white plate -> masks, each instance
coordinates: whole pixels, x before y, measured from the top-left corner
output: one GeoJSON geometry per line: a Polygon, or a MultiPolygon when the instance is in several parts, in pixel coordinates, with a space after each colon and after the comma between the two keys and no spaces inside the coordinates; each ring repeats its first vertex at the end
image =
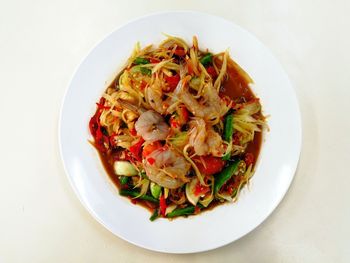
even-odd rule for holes
{"type": "Polygon", "coordinates": [[[61,112],[59,130],[60,148],[64,166],[70,182],[80,200],[96,220],[117,236],[138,246],[157,251],[173,253],[189,253],[209,250],[222,246],[240,238],[261,224],[277,206],[285,194],[292,180],[296,169],[301,147],[301,126],[299,109],[296,97],[286,74],[276,60],[261,42],[249,33],[231,22],[211,15],[193,12],[166,12],[143,17],[126,24],[109,35],[88,54],[76,71],[66,92],[61,112]],[[141,207],[133,205],[126,198],[119,196],[103,168],[96,151],[87,141],[90,137],[88,129],[88,122],[95,110],[95,104],[108,84],[126,61],[137,41],[144,45],[160,42],[164,37],[162,33],[180,36],[191,42],[193,34],[198,37],[200,47],[216,52],[229,48],[231,56],[248,72],[255,82],[253,90],[261,100],[265,114],[270,115],[268,122],[270,130],[265,137],[256,172],[251,181],[250,190],[244,189],[237,203],[219,206],[213,210],[197,216],[170,221],[163,219],[149,222],[150,213],[141,207]]]}

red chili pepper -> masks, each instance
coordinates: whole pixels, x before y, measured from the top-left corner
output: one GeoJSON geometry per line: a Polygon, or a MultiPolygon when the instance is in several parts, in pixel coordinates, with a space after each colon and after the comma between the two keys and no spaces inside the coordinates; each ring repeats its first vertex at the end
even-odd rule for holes
{"type": "Polygon", "coordinates": [[[253,164],[255,159],[253,154],[251,153],[246,153],[244,159],[245,162],[248,167],[250,164],[253,164]]]}
{"type": "Polygon", "coordinates": [[[96,133],[100,126],[98,119],[97,112],[96,113],[90,120],[89,123],[89,128],[90,132],[94,138],[96,137],[96,133]]]}
{"type": "Polygon", "coordinates": [[[174,52],[174,54],[181,57],[181,56],[185,56],[186,54],[186,53],[184,49],[185,48],[177,47],[174,52]]]}
{"type": "Polygon", "coordinates": [[[150,158],[147,159],[148,163],[151,165],[153,165],[155,163],[155,159],[150,157],[150,158]]]}
{"type": "Polygon", "coordinates": [[[202,157],[198,157],[194,158],[194,159],[199,170],[202,174],[208,175],[212,175],[217,173],[221,171],[223,168],[225,164],[225,160],[224,162],[221,158],[212,156],[200,156],[202,157]]]}
{"type": "Polygon", "coordinates": [[[172,91],[177,87],[179,80],[180,82],[180,78],[179,74],[177,74],[173,76],[165,76],[165,79],[168,84],[169,88],[167,91],[172,91]]]}
{"type": "Polygon", "coordinates": [[[142,138],[140,138],[139,141],[130,147],[129,150],[132,154],[134,158],[138,161],[142,161],[141,152],[142,154],[142,144],[144,143],[144,139],[142,138]]]}
{"type": "Polygon", "coordinates": [[[103,109],[102,107],[103,106],[105,102],[105,98],[101,97],[99,102],[97,103],[96,103],[98,107],[93,117],[90,119],[89,124],[90,133],[92,134],[95,139],[97,131],[98,130],[99,130],[101,126],[100,124],[100,120],[99,119],[103,109]]]}
{"type": "Polygon", "coordinates": [[[206,69],[208,73],[212,78],[216,78],[217,76],[217,74],[215,68],[212,66],[208,66],[206,69]]]}
{"type": "Polygon", "coordinates": [[[105,102],[105,98],[101,97],[99,102],[97,103],[96,104],[98,108],[98,110],[102,110],[107,109],[107,110],[111,108],[108,106],[104,106],[105,102]]]}
{"type": "Polygon", "coordinates": [[[160,209],[160,213],[164,218],[165,216],[166,209],[167,207],[166,200],[164,196],[165,195],[161,195],[159,201],[160,209]]]}
{"type": "Polygon", "coordinates": [[[89,128],[90,132],[94,138],[95,142],[95,146],[98,150],[102,152],[106,152],[110,146],[110,142],[109,137],[102,132],[102,127],[99,119],[102,112],[103,108],[100,107],[100,105],[104,105],[106,99],[102,98],[101,98],[99,102],[98,104],[97,102],[98,107],[93,117],[90,119],[89,124],[89,128]]]}
{"type": "Polygon", "coordinates": [[[101,103],[97,103],[95,104],[99,107],[98,108],[103,110],[106,109],[104,110],[108,110],[112,107],[108,106],[106,106],[99,104],[101,103]]]}
{"type": "Polygon", "coordinates": [[[108,150],[110,143],[108,136],[104,135],[99,126],[99,129],[97,129],[95,138],[95,145],[98,150],[102,152],[106,152],[108,150]]]}

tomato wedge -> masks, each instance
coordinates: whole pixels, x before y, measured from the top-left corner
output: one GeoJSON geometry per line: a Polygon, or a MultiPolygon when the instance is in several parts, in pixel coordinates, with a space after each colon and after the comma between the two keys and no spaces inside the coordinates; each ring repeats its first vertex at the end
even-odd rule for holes
{"type": "Polygon", "coordinates": [[[146,157],[154,151],[162,147],[162,144],[158,141],[156,141],[150,144],[147,144],[143,149],[142,153],[143,157],[146,157]]]}
{"type": "Polygon", "coordinates": [[[174,54],[181,57],[186,55],[186,53],[184,49],[185,48],[177,47],[174,52],[174,54]]]}
{"type": "Polygon", "coordinates": [[[194,159],[197,166],[199,170],[202,174],[208,175],[212,175],[217,173],[221,171],[223,168],[225,164],[225,160],[224,162],[221,158],[212,156],[203,156],[199,157],[195,157],[194,159]]]}
{"type": "Polygon", "coordinates": [[[173,76],[165,76],[165,79],[168,84],[169,88],[168,91],[170,91],[170,92],[174,90],[177,86],[180,80],[180,78],[179,74],[177,74],[173,76]]]}
{"type": "Polygon", "coordinates": [[[208,73],[212,78],[216,78],[217,76],[217,74],[215,68],[212,66],[207,67],[206,69],[208,73]]]}

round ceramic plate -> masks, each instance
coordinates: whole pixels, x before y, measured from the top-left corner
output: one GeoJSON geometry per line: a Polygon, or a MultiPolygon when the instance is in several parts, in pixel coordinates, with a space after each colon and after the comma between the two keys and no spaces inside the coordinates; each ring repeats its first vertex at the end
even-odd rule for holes
{"type": "Polygon", "coordinates": [[[133,21],[114,31],[104,39],[90,52],[77,69],[66,92],[61,112],[59,130],[60,148],[64,166],[70,182],[80,200],[96,220],[113,233],[123,239],[141,247],[157,251],[173,253],[189,253],[210,250],[232,242],[243,236],[261,224],[277,206],[285,194],[292,180],[297,166],[301,145],[301,126],[299,109],[295,94],[286,74],[280,65],[263,44],[248,32],[231,22],[211,15],[193,12],[168,12],[146,16],[133,21]],[[249,189],[244,188],[237,203],[222,205],[210,211],[187,218],[181,218],[170,221],[166,219],[159,219],[153,222],[149,221],[150,212],[139,206],[135,206],[127,199],[118,195],[117,189],[110,181],[101,163],[97,152],[87,141],[91,139],[88,129],[88,123],[95,110],[95,104],[108,84],[122,68],[137,41],[143,46],[152,43],[157,44],[164,39],[163,33],[182,37],[190,43],[195,34],[198,38],[200,48],[216,52],[222,51],[228,48],[231,56],[256,81],[252,88],[256,95],[261,98],[264,114],[269,116],[268,121],[270,131],[266,132],[255,174],[251,180],[249,189]]]}

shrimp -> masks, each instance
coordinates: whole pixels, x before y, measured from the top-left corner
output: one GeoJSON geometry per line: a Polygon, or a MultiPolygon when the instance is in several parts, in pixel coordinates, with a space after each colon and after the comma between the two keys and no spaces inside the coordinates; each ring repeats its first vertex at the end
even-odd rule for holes
{"type": "Polygon", "coordinates": [[[229,108],[226,104],[222,102],[217,92],[214,88],[211,83],[207,83],[203,88],[203,94],[201,98],[201,102],[198,101],[188,90],[183,88],[178,95],[179,98],[192,113],[194,116],[205,119],[205,120],[213,122],[212,124],[216,124],[219,121],[220,117],[224,116],[229,109],[229,108]]]}
{"type": "Polygon", "coordinates": [[[190,128],[191,128],[190,132],[189,143],[194,149],[195,154],[201,156],[211,154],[215,156],[221,157],[225,151],[223,146],[224,146],[221,136],[216,132],[214,131],[212,127],[205,127],[207,126],[204,120],[200,118],[196,118],[190,122],[190,128]]]}
{"type": "Polygon", "coordinates": [[[142,113],[138,119],[135,124],[135,128],[138,134],[141,135],[144,140],[150,142],[166,139],[169,133],[170,129],[160,114],[152,110],[149,110],[143,113],[142,113]]]}
{"type": "Polygon", "coordinates": [[[145,90],[145,96],[146,100],[152,108],[156,111],[161,114],[165,113],[166,109],[163,105],[163,99],[162,101],[163,92],[161,87],[157,85],[153,85],[152,87],[147,87],[145,90]]]}
{"type": "Polygon", "coordinates": [[[180,187],[190,180],[186,176],[191,166],[185,159],[184,157],[177,153],[177,152],[166,147],[161,148],[156,150],[147,156],[147,160],[144,161],[144,165],[146,173],[149,179],[163,187],[171,189],[175,189],[180,187]],[[152,160],[152,164],[150,164],[150,160],[152,160]]]}

